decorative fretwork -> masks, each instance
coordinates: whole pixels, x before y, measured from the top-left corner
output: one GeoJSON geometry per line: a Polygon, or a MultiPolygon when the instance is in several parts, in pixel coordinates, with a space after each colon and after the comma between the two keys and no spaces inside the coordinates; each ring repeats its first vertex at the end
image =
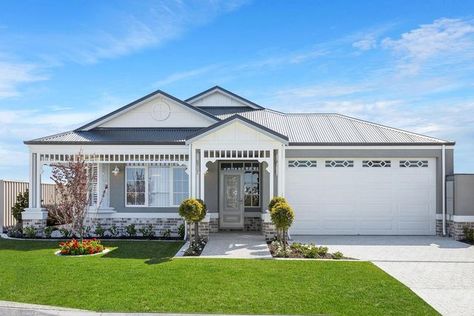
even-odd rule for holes
{"type": "Polygon", "coordinates": [[[189,154],[82,154],[81,156],[69,154],[41,154],[40,158],[42,162],[63,162],[85,160],[83,161],[90,162],[105,163],[110,162],[133,163],[147,162],[166,163],[171,163],[176,162],[176,163],[189,161],[189,154]]]}
{"type": "Polygon", "coordinates": [[[391,161],[389,160],[363,160],[362,163],[362,167],[366,167],[373,168],[371,167],[378,168],[390,168],[391,166],[391,161]]]}
{"type": "Polygon", "coordinates": [[[325,167],[354,167],[354,161],[352,160],[326,160],[325,163],[325,167]]]}
{"type": "Polygon", "coordinates": [[[204,158],[227,158],[238,159],[259,158],[270,158],[270,150],[204,150],[203,152],[204,158]]]}
{"type": "Polygon", "coordinates": [[[428,167],[428,161],[426,160],[400,160],[400,164],[399,166],[403,168],[413,168],[424,167],[428,167]]]}
{"type": "Polygon", "coordinates": [[[296,167],[297,168],[304,168],[306,167],[313,168],[317,167],[317,161],[315,160],[289,160],[288,163],[288,167],[292,168],[296,167]]]}

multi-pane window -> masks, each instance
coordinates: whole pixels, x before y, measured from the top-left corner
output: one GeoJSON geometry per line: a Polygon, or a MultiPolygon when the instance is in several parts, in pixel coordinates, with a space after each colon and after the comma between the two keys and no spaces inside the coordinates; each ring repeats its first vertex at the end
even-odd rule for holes
{"type": "Polygon", "coordinates": [[[317,161],[315,160],[289,160],[288,163],[288,167],[293,168],[304,168],[308,167],[313,168],[317,167],[317,161]]]}
{"type": "Polygon", "coordinates": [[[244,203],[245,207],[260,207],[260,193],[259,189],[260,179],[259,169],[253,171],[249,170],[244,171],[244,203]]]}
{"type": "Polygon", "coordinates": [[[428,167],[428,161],[426,160],[400,160],[400,164],[399,166],[403,168],[415,168],[424,167],[428,167]]]}
{"type": "Polygon", "coordinates": [[[338,168],[340,167],[345,168],[350,167],[354,167],[354,161],[352,160],[326,160],[325,163],[325,167],[333,167],[338,168]]]}
{"type": "Polygon", "coordinates": [[[155,166],[145,166],[141,167],[126,167],[126,206],[163,207],[177,206],[189,196],[188,177],[183,167],[155,166]]]}
{"type": "Polygon", "coordinates": [[[391,161],[389,160],[363,160],[362,163],[362,167],[367,168],[390,168],[391,166],[391,161]]]}
{"type": "Polygon", "coordinates": [[[189,187],[188,179],[188,175],[186,173],[184,168],[173,168],[173,204],[175,205],[179,205],[182,201],[188,197],[189,187]]]}
{"type": "Polygon", "coordinates": [[[127,167],[126,170],[126,204],[136,206],[145,206],[146,200],[146,188],[145,167],[127,167]]]}

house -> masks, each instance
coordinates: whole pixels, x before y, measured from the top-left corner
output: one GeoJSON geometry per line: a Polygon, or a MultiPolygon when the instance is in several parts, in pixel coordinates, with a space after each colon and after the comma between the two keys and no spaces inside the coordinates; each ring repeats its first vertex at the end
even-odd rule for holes
{"type": "Polygon", "coordinates": [[[272,229],[266,210],[271,196],[285,196],[294,209],[296,218],[290,234],[399,235],[434,235],[449,231],[453,225],[462,225],[466,217],[446,212],[446,176],[453,174],[453,152],[455,143],[334,113],[284,113],[265,108],[230,91],[217,86],[184,100],[158,90],[72,131],[26,141],[30,151],[30,206],[23,215],[27,225],[44,226],[47,215],[40,207],[41,173],[43,166],[53,162],[64,162],[81,151],[91,166],[92,204],[96,203],[107,184],[108,190],[99,208],[91,207],[89,217],[107,227],[113,223],[122,227],[131,223],[139,225],[153,224],[158,234],[169,228],[174,235],[182,221],[178,214],[178,204],[189,196],[201,198],[207,203],[209,213],[202,226],[207,231],[229,230],[262,231],[269,235],[272,229]]]}

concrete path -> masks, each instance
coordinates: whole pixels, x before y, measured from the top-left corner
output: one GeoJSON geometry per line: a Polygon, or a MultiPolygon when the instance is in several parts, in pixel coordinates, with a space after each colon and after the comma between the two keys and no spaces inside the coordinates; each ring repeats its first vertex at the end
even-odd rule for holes
{"type": "Polygon", "coordinates": [[[265,241],[264,237],[261,233],[241,232],[219,232],[221,233],[210,234],[208,243],[205,247],[203,252],[200,257],[217,258],[251,258],[255,259],[262,258],[272,258],[265,241]]]}
{"type": "MultiPolygon", "coordinates": [[[[189,314],[167,313],[111,313],[93,312],[75,309],[71,309],[52,306],[31,304],[4,301],[0,301],[0,316],[72,316],[146,316],[161,316],[165,315],[170,316],[218,316],[221,314],[189,314]]],[[[235,316],[246,316],[244,315],[232,315],[235,316]]],[[[224,316],[233,316],[228,314],[224,316]]]]}
{"type": "Polygon", "coordinates": [[[345,256],[371,261],[386,272],[406,285],[443,315],[474,315],[474,247],[448,238],[429,236],[292,236],[294,241],[302,242],[328,246],[330,252],[341,251],[345,256]]]}

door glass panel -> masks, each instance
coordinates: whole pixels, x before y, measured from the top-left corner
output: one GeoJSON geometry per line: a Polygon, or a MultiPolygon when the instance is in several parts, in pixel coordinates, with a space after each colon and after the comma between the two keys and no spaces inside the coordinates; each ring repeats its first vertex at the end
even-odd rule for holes
{"type": "Polygon", "coordinates": [[[224,192],[225,198],[225,209],[234,209],[232,210],[238,209],[240,184],[240,176],[238,175],[227,175],[224,177],[225,181],[225,194],[224,192]]]}

